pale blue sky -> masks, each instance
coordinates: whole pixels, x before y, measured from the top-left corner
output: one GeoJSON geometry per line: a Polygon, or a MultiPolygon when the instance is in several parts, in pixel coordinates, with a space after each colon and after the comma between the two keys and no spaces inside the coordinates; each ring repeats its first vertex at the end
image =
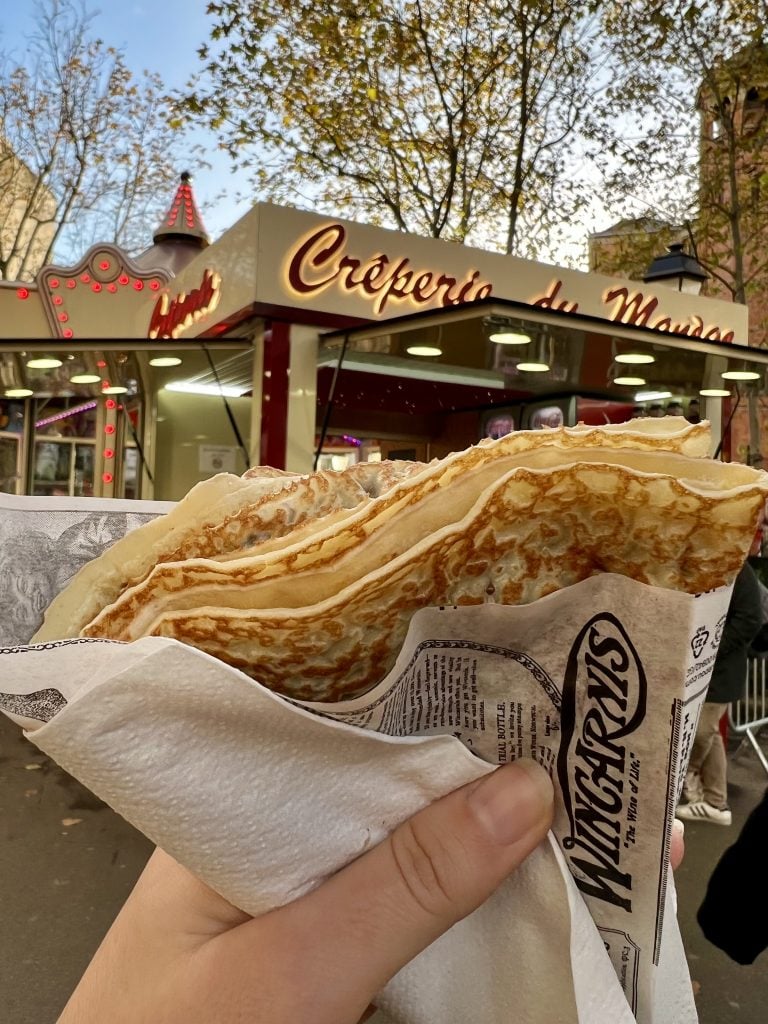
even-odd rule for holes
{"type": "MultiPolygon", "coordinates": [[[[124,51],[129,66],[135,73],[144,70],[158,72],[168,87],[181,86],[200,64],[196,49],[208,39],[211,20],[205,13],[208,0],[163,0],[115,3],[108,0],[86,0],[85,9],[94,14],[93,31],[108,44],[124,51]]],[[[249,203],[228,198],[214,203],[213,197],[224,191],[232,197],[238,190],[226,156],[216,152],[213,137],[200,132],[195,140],[206,145],[208,160],[214,165],[212,170],[196,170],[193,161],[178,169],[193,171],[195,194],[207,229],[213,238],[217,237],[247,210],[249,203]]],[[[0,49],[12,53],[21,63],[24,51],[24,37],[34,31],[38,0],[13,0],[11,17],[7,6],[0,22],[0,49]]]]}
{"type": "MultiPolygon", "coordinates": [[[[85,0],[86,10],[94,14],[93,29],[106,43],[122,50],[131,69],[136,73],[144,69],[158,72],[168,87],[180,87],[201,66],[196,49],[208,39],[212,19],[205,14],[207,0],[125,0],[121,4],[103,0],[85,0]]],[[[245,175],[233,176],[227,156],[217,151],[213,135],[198,131],[194,140],[205,146],[212,169],[196,168],[192,158],[178,169],[193,171],[195,193],[206,228],[213,239],[217,238],[246,212],[250,205],[249,199],[237,201],[234,194],[248,190],[245,175]],[[222,192],[225,198],[215,200],[222,192]]],[[[24,39],[35,27],[35,11],[40,0],[12,0],[13,17],[6,12],[11,0],[6,0],[4,15],[0,20],[0,49],[11,52],[21,62],[24,51],[24,39]]],[[[582,216],[580,224],[575,226],[573,243],[564,242],[560,258],[565,262],[578,265],[584,261],[584,242],[587,230],[606,227],[606,216],[596,202],[594,211],[582,216]]]]}

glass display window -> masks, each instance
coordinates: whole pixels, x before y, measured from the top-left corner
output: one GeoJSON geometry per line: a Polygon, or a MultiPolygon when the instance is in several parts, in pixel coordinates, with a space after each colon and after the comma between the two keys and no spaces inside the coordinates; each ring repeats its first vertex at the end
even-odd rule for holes
{"type": "Polygon", "coordinates": [[[95,445],[84,442],[74,444],[74,466],[73,495],[78,496],[93,496],[94,492],[95,458],[95,445]]]}
{"type": "Polygon", "coordinates": [[[67,438],[46,440],[37,439],[35,443],[32,493],[37,495],[60,496],[93,496],[94,490],[95,446],[93,442],[82,441],[78,442],[67,438]]]}
{"type": "Polygon", "coordinates": [[[0,491],[7,493],[19,493],[22,476],[20,465],[20,455],[21,439],[20,435],[5,431],[0,431],[0,491]]]}

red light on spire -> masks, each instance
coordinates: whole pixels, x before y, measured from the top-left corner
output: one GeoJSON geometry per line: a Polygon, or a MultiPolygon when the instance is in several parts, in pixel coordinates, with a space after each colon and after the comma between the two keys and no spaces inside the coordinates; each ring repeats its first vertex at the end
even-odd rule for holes
{"type": "Polygon", "coordinates": [[[102,478],[103,482],[107,484],[111,484],[114,478],[112,473],[106,472],[102,474],[102,478]]]}
{"type": "Polygon", "coordinates": [[[22,300],[24,300],[28,298],[30,294],[29,289],[22,287],[17,289],[17,297],[22,300]]]}
{"type": "Polygon", "coordinates": [[[110,410],[114,410],[117,404],[115,400],[110,398],[106,400],[105,405],[106,409],[110,410]]]}

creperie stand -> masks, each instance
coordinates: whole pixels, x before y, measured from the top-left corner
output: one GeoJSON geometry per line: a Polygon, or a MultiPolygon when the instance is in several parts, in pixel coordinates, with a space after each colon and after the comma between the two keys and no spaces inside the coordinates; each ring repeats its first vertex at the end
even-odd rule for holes
{"type": "Polygon", "coordinates": [[[177,499],[199,480],[223,469],[242,473],[248,462],[307,472],[316,465],[337,468],[359,459],[431,459],[510,430],[579,421],[599,423],[670,412],[711,419],[717,435],[733,385],[721,373],[749,365],[764,386],[768,353],[746,348],[748,310],[742,306],[634,282],[589,274],[269,204],[259,204],[210,245],[195,205],[189,177],[185,175],[151,248],[134,258],[113,245],[94,246],[74,267],[44,267],[32,284],[0,284],[0,488],[21,493],[72,493],[177,499]]]}

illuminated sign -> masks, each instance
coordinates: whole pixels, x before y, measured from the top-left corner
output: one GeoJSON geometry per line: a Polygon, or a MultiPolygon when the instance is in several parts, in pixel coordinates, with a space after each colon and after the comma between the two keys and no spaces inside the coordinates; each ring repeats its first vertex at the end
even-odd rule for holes
{"type": "Polygon", "coordinates": [[[335,284],[342,292],[363,294],[373,300],[374,313],[383,314],[389,302],[405,302],[414,307],[433,305],[449,306],[485,298],[492,294],[492,285],[480,279],[480,271],[469,271],[461,278],[426,269],[414,269],[408,257],[393,259],[383,252],[363,260],[345,252],[347,234],[343,224],[334,223],[323,226],[305,237],[287,257],[287,281],[294,294],[306,296],[321,292],[335,284]]]}
{"type": "Polygon", "coordinates": [[[206,268],[200,286],[186,294],[182,292],[172,299],[166,292],[158,298],[151,316],[148,334],[148,338],[176,338],[185,330],[217,308],[220,297],[221,276],[216,272],[206,268]]]}
{"type": "Polygon", "coordinates": [[[609,318],[615,322],[649,327],[654,330],[703,338],[716,341],[731,342],[735,339],[733,330],[727,331],[715,324],[705,328],[702,318],[695,314],[681,322],[673,322],[669,316],[654,316],[660,301],[654,296],[646,296],[640,291],[631,292],[626,286],[606,290],[604,297],[605,304],[615,302],[609,318]]]}
{"type": "MultiPolygon", "coordinates": [[[[701,317],[694,314],[682,321],[673,321],[671,317],[655,315],[659,306],[658,298],[622,285],[605,291],[601,299],[607,308],[605,318],[611,322],[646,327],[658,331],[731,343],[734,339],[734,331],[725,329],[717,325],[705,326],[701,317]]],[[[575,313],[579,312],[579,303],[561,298],[562,280],[556,280],[544,294],[533,300],[532,304],[540,308],[550,309],[558,312],[575,313]]]]}

